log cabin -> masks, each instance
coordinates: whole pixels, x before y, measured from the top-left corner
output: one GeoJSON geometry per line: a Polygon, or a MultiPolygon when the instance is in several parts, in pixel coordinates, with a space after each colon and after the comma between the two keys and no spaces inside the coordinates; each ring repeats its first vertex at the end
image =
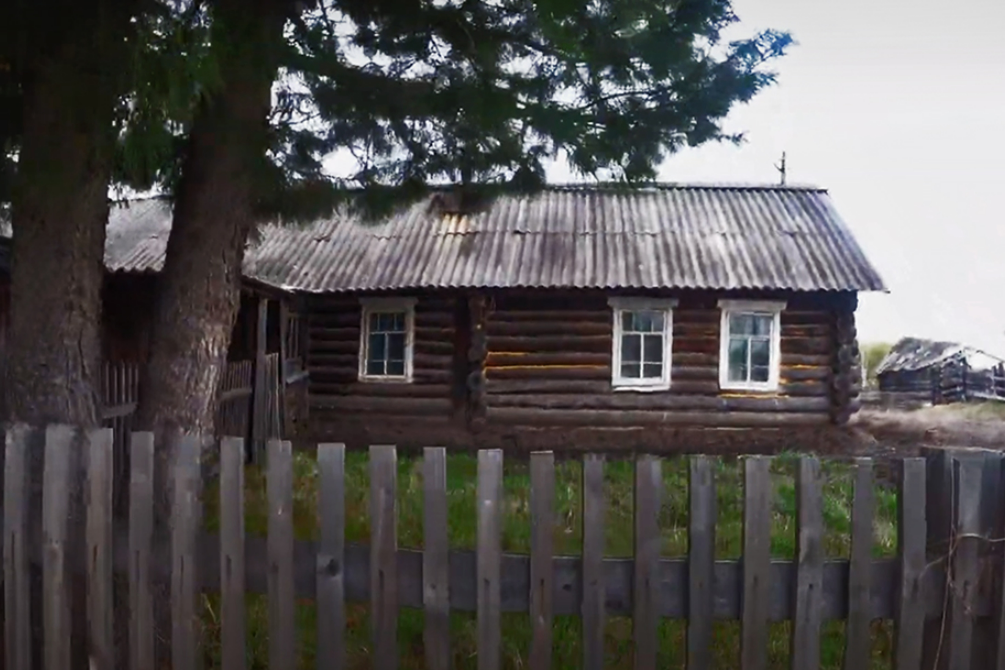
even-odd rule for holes
{"type": "Polygon", "coordinates": [[[437,193],[378,222],[365,223],[345,213],[300,229],[266,226],[245,270],[258,281],[302,294],[308,317],[309,422],[313,438],[361,445],[390,441],[404,447],[434,444],[547,448],[620,444],[706,449],[711,445],[781,439],[792,432],[843,427],[858,408],[861,376],[855,321],[858,292],[886,289],[822,188],[786,186],[657,185],[642,188],[598,185],[548,188],[534,195],[505,195],[472,205],[450,192],[437,193]]]}
{"type": "Polygon", "coordinates": [[[884,402],[895,404],[912,400],[936,404],[974,400],[1000,400],[1005,398],[1005,360],[980,349],[964,344],[910,337],[900,339],[877,366],[876,371],[878,389],[884,402]]]}

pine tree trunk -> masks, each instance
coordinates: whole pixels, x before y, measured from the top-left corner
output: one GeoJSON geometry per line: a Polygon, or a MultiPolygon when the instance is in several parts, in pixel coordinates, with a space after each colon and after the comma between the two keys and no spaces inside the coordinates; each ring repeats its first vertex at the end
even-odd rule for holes
{"type": "MultiPolygon", "coordinates": [[[[140,379],[140,401],[133,425],[154,432],[156,441],[155,473],[167,473],[177,438],[186,433],[213,435],[218,388],[239,305],[241,270],[246,242],[255,224],[257,170],[265,163],[272,84],[277,73],[275,46],[282,41],[287,0],[217,0],[213,5],[213,42],[222,85],[203,99],[190,132],[174,206],[173,224],[160,283],[148,361],[140,379]]],[[[165,667],[170,641],[170,620],[166,584],[157,586],[155,614],[158,667],[165,667]]],[[[166,529],[170,514],[170,481],[155,474],[155,514],[159,528],[166,529]]]]}

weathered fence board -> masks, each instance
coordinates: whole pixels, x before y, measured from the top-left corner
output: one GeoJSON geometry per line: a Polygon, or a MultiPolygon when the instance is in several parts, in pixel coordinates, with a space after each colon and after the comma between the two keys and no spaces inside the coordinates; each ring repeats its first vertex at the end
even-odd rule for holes
{"type": "Polygon", "coordinates": [[[13,425],[7,432],[4,466],[5,659],[11,668],[32,660],[31,610],[42,613],[46,670],[71,667],[71,580],[87,580],[88,645],[94,669],[112,667],[112,576],[129,575],[129,659],[135,667],[153,667],[152,579],[170,581],[171,653],[174,667],[198,668],[203,660],[200,591],[221,594],[221,667],[228,670],[248,668],[245,593],[267,593],[270,668],[299,665],[295,603],[310,598],[318,603],[316,662],[322,667],[346,667],[346,602],[370,602],[373,668],[398,667],[398,612],[405,607],[425,610],[424,651],[428,668],[454,667],[450,644],[450,613],[476,612],[477,666],[489,670],[502,667],[502,613],[521,612],[530,617],[527,665],[535,669],[553,665],[555,616],[580,615],[583,628],[582,667],[603,668],[606,617],[632,617],[634,667],[655,668],[667,663],[659,635],[661,619],[687,619],[684,658],[688,670],[708,670],[714,661],[713,621],[729,619],[741,621],[740,667],[766,668],[770,622],[792,621],[788,663],[796,670],[820,667],[822,623],[845,619],[845,670],[872,664],[872,620],[894,619],[893,659],[896,670],[927,670],[928,666],[984,670],[999,649],[984,633],[1002,620],[999,501],[1003,473],[1001,457],[962,451],[901,460],[891,476],[868,459],[856,459],[851,475],[850,559],[824,558],[824,486],[820,459],[804,455],[795,462],[796,558],[771,560],[772,514],[777,514],[775,478],[790,465],[759,456],[744,458],[742,559],[716,560],[717,497],[714,458],[691,456],[688,474],[687,557],[662,557],[661,507],[683,499],[665,486],[660,458],[649,453],[634,456],[633,557],[605,558],[605,459],[596,453],[583,456],[581,489],[582,555],[556,555],[557,498],[555,453],[538,451],[514,467],[529,474],[530,553],[503,554],[503,452],[480,450],[477,460],[475,549],[449,548],[447,451],[430,447],[423,452],[422,550],[398,549],[398,459],[394,446],[371,446],[369,457],[370,546],[346,543],[346,452],[343,444],[320,444],[317,454],[319,491],[318,541],[295,540],[293,529],[293,454],[289,442],[269,441],[265,465],[269,516],[267,537],[244,535],[245,466],[242,439],[225,438],[220,445],[219,534],[202,531],[201,454],[207,441],[189,435],[172,444],[169,482],[172,520],[167,537],[154,533],[154,440],[148,432],[131,435],[128,524],[118,525],[112,513],[116,437],[107,428],[79,434],[67,426],[49,426],[44,432],[13,425]],[[880,560],[871,556],[880,476],[897,482],[897,558],[880,560]],[[946,625],[929,657],[922,654],[927,624],[938,622],[946,611],[946,625]],[[28,566],[42,567],[42,598],[32,602],[28,566]],[[41,509],[31,508],[29,494],[40,490],[31,473],[41,478],[41,509]],[[77,511],[80,490],[87,508],[77,511]],[[939,494],[925,492],[933,480],[939,494]]]}
{"type": "Polygon", "coordinates": [[[345,613],[345,444],[331,443],[318,446],[320,533],[318,552],[316,585],[317,613],[317,660],[320,667],[341,670],[345,667],[344,639],[346,622],[345,613]]]}

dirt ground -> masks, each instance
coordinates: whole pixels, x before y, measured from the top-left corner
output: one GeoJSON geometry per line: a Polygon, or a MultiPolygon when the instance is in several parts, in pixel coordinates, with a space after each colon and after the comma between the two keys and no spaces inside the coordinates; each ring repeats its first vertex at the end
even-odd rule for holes
{"type": "Polygon", "coordinates": [[[948,405],[910,410],[863,409],[850,422],[849,431],[854,437],[853,451],[862,455],[910,455],[922,447],[977,447],[1000,450],[1005,448],[1005,403],[988,403],[986,404],[948,405]]]}

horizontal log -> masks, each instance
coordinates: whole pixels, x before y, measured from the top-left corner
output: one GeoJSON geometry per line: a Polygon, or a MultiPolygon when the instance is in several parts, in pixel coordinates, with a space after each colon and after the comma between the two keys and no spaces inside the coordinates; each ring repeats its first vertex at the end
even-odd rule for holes
{"type": "Polygon", "coordinates": [[[831,357],[828,355],[814,354],[809,355],[800,353],[794,353],[788,351],[782,346],[781,359],[781,366],[784,368],[794,366],[823,367],[831,367],[831,357]]]}
{"type": "Polygon", "coordinates": [[[832,333],[832,326],[826,323],[816,324],[804,324],[782,323],[781,338],[794,337],[831,337],[832,333]]]}
{"type": "Polygon", "coordinates": [[[448,414],[453,413],[453,401],[448,398],[416,398],[368,396],[324,396],[310,393],[310,407],[326,408],[353,413],[377,413],[400,416],[448,414]]]}
{"type": "Polygon", "coordinates": [[[453,313],[437,312],[424,312],[417,309],[414,319],[415,328],[425,328],[429,327],[438,328],[453,328],[455,320],[453,313]]]}
{"type": "Polygon", "coordinates": [[[813,398],[765,396],[757,397],[720,397],[673,394],[665,392],[633,392],[615,391],[607,394],[525,394],[493,395],[489,402],[489,407],[510,408],[538,408],[544,410],[567,410],[588,413],[594,410],[643,410],[676,411],[705,410],[713,412],[786,412],[801,413],[806,412],[825,413],[830,410],[830,403],[827,397],[813,398]]]}
{"type": "Polygon", "coordinates": [[[527,353],[526,354],[490,351],[487,360],[486,367],[490,368],[516,366],[552,366],[575,365],[610,366],[611,353],[570,352],[527,353]]]}
{"type": "Polygon", "coordinates": [[[316,342],[347,341],[359,342],[360,330],[358,322],[355,326],[349,327],[326,327],[318,326],[310,328],[309,333],[312,347],[316,342]]]}
{"type": "Polygon", "coordinates": [[[611,336],[613,325],[610,319],[602,322],[592,321],[560,321],[499,322],[490,318],[487,327],[488,336],[522,336],[526,337],[535,336],[611,336]]]}
{"type": "Polygon", "coordinates": [[[429,339],[421,338],[417,336],[414,342],[414,350],[416,355],[448,356],[452,358],[455,352],[454,343],[452,339],[429,339]]]}
{"type": "Polygon", "coordinates": [[[717,329],[721,323],[721,312],[718,310],[708,310],[680,308],[674,310],[673,315],[673,320],[675,327],[679,325],[707,326],[711,326],[717,329]]]}
{"type": "MultiPolygon", "coordinates": [[[[309,370],[312,389],[316,384],[336,384],[349,383],[358,380],[358,368],[355,364],[351,366],[335,367],[311,366],[309,370]]],[[[450,384],[454,374],[451,369],[423,369],[417,368],[413,372],[412,384],[450,384]]],[[[390,384],[398,384],[402,382],[367,382],[377,384],[385,383],[390,384]]]]}
{"type": "Polygon", "coordinates": [[[490,318],[493,322],[504,323],[515,323],[570,320],[568,321],[591,321],[611,324],[613,314],[609,308],[591,310],[575,309],[564,309],[542,310],[537,309],[517,310],[495,310],[490,312],[490,318]]]}
{"type": "MultiPolygon", "coordinates": [[[[359,358],[358,353],[331,353],[327,351],[312,351],[309,359],[310,369],[336,367],[345,368],[358,366],[359,358]]],[[[444,369],[453,367],[453,355],[438,355],[415,352],[413,356],[413,367],[417,370],[422,368],[429,369],[444,369]]]]}
{"type": "Polygon", "coordinates": [[[609,382],[611,378],[611,369],[609,365],[601,366],[594,366],[552,366],[548,367],[530,366],[515,366],[486,369],[486,377],[490,380],[496,379],[525,380],[605,380],[609,382]]]}
{"type": "Polygon", "coordinates": [[[783,367],[780,372],[780,376],[783,381],[829,381],[833,372],[827,367],[783,367]]]}
{"type": "Polygon", "coordinates": [[[788,324],[797,325],[830,324],[833,317],[831,313],[826,311],[803,311],[787,309],[780,312],[780,320],[783,330],[788,324]]]}
{"type": "Polygon", "coordinates": [[[489,394],[557,393],[580,394],[599,394],[612,392],[612,387],[610,379],[604,381],[586,380],[576,380],[536,379],[532,380],[508,379],[488,379],[486,383],[486,389],[489,394]]]}
{"type": "Polygon", "coordinates": [[[500,336],[488,335],[488,349],[493,352],[603,352],[610,352],[612,347],[612,339],[611,334],[582,336],[575,335],[557,336],[542,335],[538,336],[500,336]]]}
{"type": "Polygon", "coordinates": [[[829,395],[830,386],[824,382],[814,381],[808,381],[806,382],[785,382],[779,384],[779,394],[798,397],[805,397],[809,396],[818,397],[824,397],[829,395]]]}
{"type": "Polygon", "coordinates": [[[345,340],[330,340],[312,339],[309,351],[312,358],[319,356],[323,358],[330,355],[341,354],[346,354],[354,356],[358,355],[360,344],[358,338],[354,340],[349,339],[345,340]]]}
{"type": "Polygon", "coordinates": [[[718,379],[695,380],[687,379],[675,379],[671,372],[671,386],[669,393],[703,395],[718,395],[720,391],[718,379]]]}
{"type": "Polygon", "coordinates": [[[834,349],[833,341],[829,338],[823,337],[804,338],[800,337],[786,337],[781,339],[781,350],[785,352],[808,355],[819,355],[831,353],[834,349]]]}
{"type": "MultiPolygon", "coordinates": [[[[671,379],[675,381],[678,380],[718,380],[719,372],[717,367],[709,367],[687,366],[673,364],[671,371],[671,379]]],[[[676,356],[673,356],[673,363],[676,363],[676,356]]]]}
{"type": "Polygon", "coordinates": [[[721,427],[776,427],[821,425],[829,422],[828,414],[768,412],[727,412],[687,411],[673,412],[630,410],[550,410],[527,408],[495,407],[489,406],[487,414],[489,421],[508,425],[589,427],[696,426],[721,427]]]}
{"type": "Polygon", "coordinates": [[[311,394],[318,396],[359,396],[392,397],[447,398],[451,398],[451,386],[447,384],[386,383],[374,382],[357,382],[343,384],[315,383],[311,385],[311,394]]]}
{"type": "Polygon", "coordinates": [[[677,352],[686,353],[694,353],[708,355],[718,355],[720,347],[720,341],[718,337],[679,337],[675,335],[673,339],[673,348],[675,355],[677,352]]]}
{"type": "Polygon", "coordinates": [[[357,306],[344,311],[322,312],[312,312],[309,316],[309,328],[312,332],[317,329],[326,328],[340,328],[353,327],[358,328],[361,320],[361,309],[357,306]]]}
{"type": "Polygon", "coordinates": [[[696,324],[680,323],[675,319],[672,326],[674,338],[683,337],[705,338],[718,340],[720,331],[719,324],[696,324]]]}
{"type": "Polygon", "coordinates": [[[715,353],[707,353],[678,351],[675,346],[672,357],[672,364],[676,366],[691,367],[707,367],[718,368],[718,351],[715,353]]]}
{"type": "MultiPolygon", "coordinates": [[[[687,558],[660,558],[656,582],[660,592],[654,597],[659,617],[679,619],[687,618],[687,558]]],[[[474,551],[451,548],[449,555],[450,610],[474,613],[478,600],[477,558],[474,551]]],[[[582,566],[580,557],[563,556],[552,559],[553,614],[579,616],[582,605],[582,566]]],[[[737,620],[741,617],[742,563],[736,560],[717,560],[714,565],[712,587],[713,616],[719,620],[737,620]]],[[[633,614],[633,558],[603,558],[606,613],[610,616],[629,617],[633,614]]],[[[867,614],[870,619],[893,619],[899,590],[897,559],[874,559],[871,563],[871,595],[867,614]]],[[[501,570],[506,588],[502,589],[500,605],[504,612],[529,612],[530,603],[530,557],[525,555],[507,553],[502,556],[501,570]]],[[[767,603],[768,619],[778,622],[793,618],[797,567],[792,561],[772,560],[767,603]]],[[[424,603],[422,550],[397,550],[397,597],[401,608],[421,609],[424,603]]],[[[847,617],[848,561],[828,559],[822,567],[822,620],[828,621],[847,617]]],[[[370,547],[364,544],[347,543],[343,570],[346,598],[349,602],[370,603],[370,547]]],[[[317,542],[296,539],[294,546],[294,592],[298,600],[315,598],[319,555],[317,542]]],[[[196,542],[197,586],[205,593],[220,592],[220,536],[201,532],[196,542]]],[[[245,541],[246,588],[249,593],[266,594],[270,571],[266,538],[250,534],[245,541]]],[[[942,611],[945,585],[944,571],[925,570],[920,583],[920,604],[926,618],[933,619],[942,611]]],[[[155,541],[151,553],[151,576],[158,581],[168,579],[172,562],[167,539],[155,541]]],[[[131,563],[127,530],[117,526],[113,546],[115,572],[125,575],[131,563]]],[[[973,616],[989,616],[993,598],[981,588],[973,599],[973,616]]],[[[30,528],[31,562],[40,566],[42,553],[41,528],[30,528]]],[[[85,552],[68,552],[68,566],[74,574],[86,574],[85,552]]]]}

